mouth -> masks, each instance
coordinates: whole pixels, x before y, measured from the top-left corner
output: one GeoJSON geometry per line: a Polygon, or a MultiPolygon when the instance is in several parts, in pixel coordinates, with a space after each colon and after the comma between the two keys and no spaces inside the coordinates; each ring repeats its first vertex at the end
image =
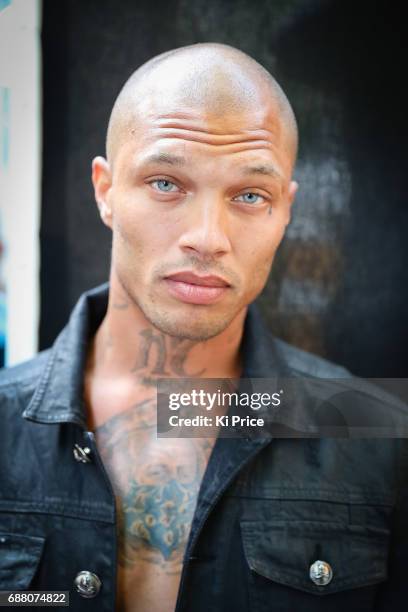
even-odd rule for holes
{"type": "Polygon", "coordinates": [[[170,275],[164,278],[171,295],[184,302],[194,304],[211,304],[220,300],[231,287],[229,283],[221,277],[213,275],[200,276],[188,271],[170,275]]]}

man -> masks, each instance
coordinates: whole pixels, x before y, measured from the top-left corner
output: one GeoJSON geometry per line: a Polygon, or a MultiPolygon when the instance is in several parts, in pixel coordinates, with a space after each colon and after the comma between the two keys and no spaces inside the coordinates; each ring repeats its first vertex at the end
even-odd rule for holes
{"type": "Polygon", "coordinates": [[[269,337],[253,302],[263,288],[289,219],[298,184],[291,179],[297,151],[296,121],[287,98],[273,78],[251,58],[236,49],[220,44],[199,44],[170,51],[150,60],[130,77],[115,102],[107,133],[107,159],[98,156],[93,162],[92,178],[101,219],[113,231],[110,284],[83,295],[54,347],[28,363],[3,373],[1,389],[2,427],[1,440],[0,589],[69,590],[71,609],[126,612],[279,611],[345,610],[374,611],[402,610],[407,556],[402,503],[405,443],[391,440],[224,438],[156,438],[156,385],[161,378],[265,378],[284,373],[300,377],[347,377],[346,370],[269,337]]]}

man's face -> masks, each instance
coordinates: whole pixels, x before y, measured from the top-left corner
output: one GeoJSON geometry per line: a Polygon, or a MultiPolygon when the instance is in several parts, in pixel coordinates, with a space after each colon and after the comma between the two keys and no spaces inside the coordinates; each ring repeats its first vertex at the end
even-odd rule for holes
{"type": "Polygon", "coordinates": [[[262,290],[267,280],[274,256],[290,217],[290,208],[297,186],[290,181],[292,168],[291,155],[287,148],[281,123],[273,105],[266,100],[264,108],[214,115],[202,109],[167,103],[164,111],[159,99],[139,116],[134,130],[118,149],[112,170],[98,158],[94,162],[94,182],[97,194],[103,178],[105,187],[99,189],[99,198],[104,200],[104,220],[113,230],[112,270],[129,296],[153,325],[165,333],[194,340],[205,340],[222,332],[262,290]],[[222,289],[191,287],[190,283],[167,277],[182,272],[188,272],[201,276],[218,276],[226,283],[222,289]]]}

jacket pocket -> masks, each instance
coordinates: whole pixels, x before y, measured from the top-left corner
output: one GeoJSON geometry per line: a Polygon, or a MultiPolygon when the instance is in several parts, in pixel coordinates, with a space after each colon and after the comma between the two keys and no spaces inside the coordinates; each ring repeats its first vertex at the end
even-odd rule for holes
{"type": "MultiPolygon", "coordinates": [[[[301,602],[300,593],[307,593],[306,600],[317,602],[316,597],[325,596],[382,582],[387,579],[387,563],[389,531],[378,527],[368,527],[337,522],[303,521],[276,521],[241,522],[241,531],[246,560],[253,576],[256,575],[264,579],[250,581],[250,592],[253,588],[253,601],[259,602],[252,609],[259,610],[273,610],[270,597],[283,597],[286,601],[290,601],[290,591],[293,595],[293,602],[301,602]],[[315,561],[323,561],[323,569],[329,570],[319,584],[315,583],[310,574],[311,567],[315,563],[313,577],[319,579],[319,565],[315,561]],[[263,597],[269,600],[269,605],[262,605],[263,597]],[[279,588],[275,585],[283,585],[291,590],[279,588]],[[277,592],[272,592],[274,583],[277,592]]],[[[367,603],[370,598],[367,592],[363,596],[365,603],[359,610],[371,610],[367,603]]],[[[340,597],[341,600],[358,604],[358,594],[354,600],[349,593],[347,597],[340,597]]],[[[358,589],[360,596],[364,589],[358,589]]],[[[337,606],[329,609],[337,610],[337,606]]]]}
{"type": "Polygon", "coordinates": [[[36,536],[30,536],[11,533],[6,533],[0,532],[0,590],[23,590],[28,588],[33,578],[41,557],[44,545],[45,538],[36,536]]]}

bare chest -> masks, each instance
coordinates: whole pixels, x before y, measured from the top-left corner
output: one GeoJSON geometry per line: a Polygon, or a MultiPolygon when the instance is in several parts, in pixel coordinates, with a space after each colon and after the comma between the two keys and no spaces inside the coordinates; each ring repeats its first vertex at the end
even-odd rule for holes
{"type": "Polygon", "coordinates": [[[146,399],[110,418],[101,426],[94,428],[98,449],[114,490],[117,510],[118,548],[118,565],[117,612],[151,612],[155,610],[174,612],[181,573],[182,562],[201,483],[212,447],[211,440],[195,439],[165,439],[156,437],[156,407],[154,399],[146,399]]]}

